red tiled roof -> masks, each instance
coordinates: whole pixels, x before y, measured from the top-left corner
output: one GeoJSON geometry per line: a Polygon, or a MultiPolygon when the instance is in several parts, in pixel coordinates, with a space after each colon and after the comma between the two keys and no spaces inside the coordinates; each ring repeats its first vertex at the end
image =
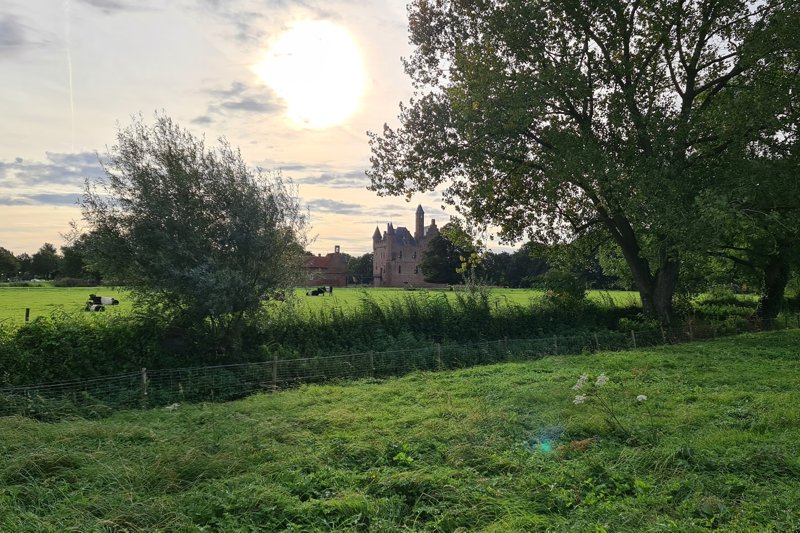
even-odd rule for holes
{"type": "Polygon", "coordinates": [[[305,258],[305,264],[306,268],[329,268],[330,266],[333,255],[331,254],[324,256],[309,256],[305,258]]]}

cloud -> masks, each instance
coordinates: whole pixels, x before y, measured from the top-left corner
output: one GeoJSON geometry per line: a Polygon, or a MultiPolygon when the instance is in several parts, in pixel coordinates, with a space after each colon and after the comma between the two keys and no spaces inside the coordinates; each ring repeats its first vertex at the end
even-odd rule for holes
{"type": "Polygon", "coordinates": [[[86,5],[99,10],[108,15],[112,15],[124,12],[154,10],[154,6],[143,5],[142,0],[131,0],[127,1],[123,0],[77,0],[86,5]]]}
{"type": "Polygon", "coordinates": [[[310,176],[298,179],[297,182],[300,185],[322,185],[330,188],[339,189],[353,188],[364,189],[371,183],[362,170],[343,173],[322,173],[316,176],[310,176]]]}
{"type": "Polygon", "coordinates": [[[85,178],[102,175],[103,171],[97,156],[94,152],[64,153],[46,152],[46,161],[32,161],[16,158],[12,161],[0,161],[0,187],[7,189],[46,185],[70,185],[81,188],[85,178]]]}
{"type": "Polygon", "coordinates": [[[43,194],[37,194],[14,196],[0,196],[0,205],[5,206],[19,206],[42,205],[65,206],[75,206],[81,203],[82,197],[80,193],[45,193],[43,194]]]}
{"type": "Polygon", "coordinates": [[[191,122],[195,124],[202,125],[208,124],[213,122],[213,119],[208,115],[201,115],[191,120],[191,122]]]}
{"type": "Polygon", "coordinates": [[[206,113],[191,120],[196,124],[208,124],[214,121],[214,116],[225,115],[229,112],[236,113],[274,114],[282,111],[283,107],[270,98],[270,93],[265,89],[255,90],[240,82],[233,82],[229,88],[205,90],[205,92],[212,97],[212,102],[208,105],[206,113]]]}
{"type": "Polygon", "coordinates": [[[2,15],[0,18],[0,56],[13,54],[22,49],[30,43],[27,39],[24,27],[17,16],[9,15],[2,15]]]}
{"type": "Polygon", "coordinates": [[[227,110],[242,111],[261,113],[271,113],[281,108],[278,105],[251,97],[246,97],[241,99],[222,102],[219,107],[227,110]]]}
{"type": "Polygon", "coordinates": [[[327,213],[332,213],[340,215],[361,215],[364,211],[364,205],[347,203],[328,199],[317,199],[307,202],[308,207],[312,214],[312,215],[316,212],[327,213]]]}

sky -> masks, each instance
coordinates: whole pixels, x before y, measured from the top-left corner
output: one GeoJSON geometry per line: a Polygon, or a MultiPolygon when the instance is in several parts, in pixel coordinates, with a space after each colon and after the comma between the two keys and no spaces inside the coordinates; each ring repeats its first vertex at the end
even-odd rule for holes
{"type": "Polygon", "coordinates": [[[371,251],[375,224],[413,227],[416,205],[423,204],[427,223],[434,217],[440,227],[449,217],[437,193],[404,198],[380,197],[367,190],[370,151],[366,131],[381,131],[385,122],[396,126],[400,101],[407,101],[413,92],[400,60],[411,54],[407,31],[406,0],[18,0],[2,0],[0,12],[0,245],[16,253],[34,253],[45,241],[61,246],[73,220],[81,227],[80,196],[85,179],[103,175],[98,160],[114,144],[116,132],[139,113],[150,123],[157,112],[166,114],[194,133],[212,141],[223,136],[240,149],[247,164],[291,178],[310,214],[310,251],[327,254],[338,244],[343,252],[357,255],[371,251]]]}

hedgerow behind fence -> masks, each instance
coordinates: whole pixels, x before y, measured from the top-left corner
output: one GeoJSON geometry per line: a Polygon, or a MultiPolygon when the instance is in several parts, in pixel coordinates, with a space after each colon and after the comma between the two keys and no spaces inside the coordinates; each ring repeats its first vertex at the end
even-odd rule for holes
{"type": "Polygon", "coordinates": [[[621,350],[665,344],[672,344],[779,327],[796,327],[798,320],[777,323],[739,322],[730,326],[689,324],[669,330],[661,328],[633,329],[627,332],[607,331],[574,335],[515,339],[457,344],[433,344],[420,348],[376,352],[370,351],[341,355],[288,359],[275,358],[264,362],[171,369],[149,370],[83,380],[37,385],[0,388],[0,416],[22,415],[44,420],[56,420],[71,416],[92,417],[104,416],[118,409],[162,407],[184,402],[223,401],[241,398],[257,392],[274,391],[306,384],[348,379],[378,379],[401,375],[413,371],[431,371],[462,368],[477,365],[534,359],[550,355],[561,355],[621,350]]]}

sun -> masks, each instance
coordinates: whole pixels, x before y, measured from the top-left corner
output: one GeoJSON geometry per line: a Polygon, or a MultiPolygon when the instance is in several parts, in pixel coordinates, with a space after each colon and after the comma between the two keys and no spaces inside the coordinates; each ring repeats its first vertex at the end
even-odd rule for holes
{"type": "Polygon", "coordinates": [[[341,124],[356,111],[364,92],[365,76],[360,50],[351,36],[344,28],[326,21],[304,21],[296,24],[279,36],[253,70],[276,94],[286,102],[289,120],[302,127],[319,129],[341,124]]]}

